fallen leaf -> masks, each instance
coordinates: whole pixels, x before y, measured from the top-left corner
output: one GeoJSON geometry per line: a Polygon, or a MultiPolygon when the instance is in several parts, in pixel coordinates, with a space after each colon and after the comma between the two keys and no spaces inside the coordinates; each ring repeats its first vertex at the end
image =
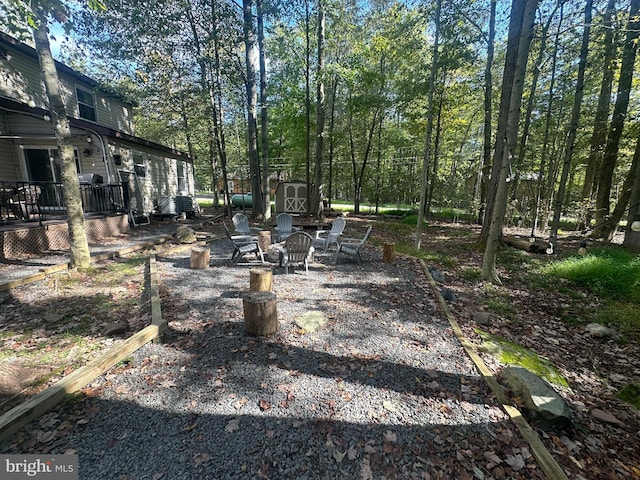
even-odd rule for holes
{"type": "Polygon", "coordinates": [[[513,468],[514,470],[518,471],[525,467],[525,462],[521,454],[517,454],[514,456],[510,456],[510,455],[505,458],[505,462],[513,468]]]}
{"type": "Polygon", "coordinates": [[[383,436],[385,441],[394,443],[397,442],[397,434],[394,432],[387,430],[384,434],[383,436]]]}
{"type": "Polygon", "coordinates": [[[211,455],[205,452],[201,452],[203,453],[197,453],[192,456],[193,460],[196,464],[197,465],[201,465],[208,462],[212,459],[211,455]]]}
{"type": "Polygon", "coordinates": [[[484,457],[491,462],[498,464],[502,463],[502,460],[493,452],[484,452],[484,457]]]}
{"type": "Polygon", "coordinates": [[[383,408],[386,410],[394,412],[398,409],[397,408],[395,404],[389,401],[383,401],[383,408]]]}
{"type": "Polygon", "coordinates": [[[225,427],[225,431],[229,433],[231,433],[239,429],[239,419],[234,419],[229,421],[225,427]]]}
{"type": "Polygon", "coordinates": [[[192,425],[187,426],[183,428],[183,431],[190,431],[197,427],[197,423],[193,423],[192,425]]]}
{"type": "Polygon", "coordinates": [[[269,409],[271,408],[271,404],[270,403],[266,401],[261,399],[259,402],[259,408],[264,411],[269,409]]]}

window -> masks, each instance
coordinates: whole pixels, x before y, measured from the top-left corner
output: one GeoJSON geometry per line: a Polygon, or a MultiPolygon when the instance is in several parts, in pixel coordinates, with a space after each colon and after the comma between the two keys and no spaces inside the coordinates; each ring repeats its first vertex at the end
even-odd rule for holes
{"type": "Polygon", "coordinates": [[[185,194],[186,192],[185,166],[184,162],[177,161],[177,179],[178,183],[177,187],[180,194],[185,194]]]}
{"type": "Polygon", "coordinates": [[[135,174],[139,177],[146,177],[146,168],[144,158],[142,154],[138,153],[134,153],[133,155],[134,167],[135,174]]]}
{"type": "Polygon", "coordinates": [[[96,121],[96,115],[95,100],[94,95],[92,92],[76,87],[76,91],[79,113],[80,118],[92,121],[96,121]]]}

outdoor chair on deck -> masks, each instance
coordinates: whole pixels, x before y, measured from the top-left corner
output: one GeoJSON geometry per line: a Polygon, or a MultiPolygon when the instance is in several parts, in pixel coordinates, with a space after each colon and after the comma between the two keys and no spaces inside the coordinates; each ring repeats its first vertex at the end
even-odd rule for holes
{"type": "Polygon", "coordinates": [[[285,240],[294,232],[299,231],[299,228],[292,226],[293,219],[290,214],[284,213],[280,213],[276,218],[276,225],[277,225],[274,229],[277,238],[277,242],[281,242],[285,240]]]}
{"type": "Polygon", "coordinates": [[[340,239],[338,248],[336,252],[334,260],[334,264],[337,263],[338,257],[340,253],[344,254],[350,257],[355,258],[359,265],[361,262],[360,249],[364,246],[369,236],[373,226],[369,226],[363,238],[362,239],[348,238],[340,239]]]}
{"type": "Polygon", "coordinates": [[[285,240],[284,247],[282,251],[281,265],[285,267],[285,273],[288,273],[289,266],[293,267],[293,264],[304,265],[306,274],[308,275],[308,258],[312,255],[313,239],[309,234],[302,232],[294,232],[285,240]]]}
{"type": "Polygon", "coordinates": [[[257,232],[263,230],[258,227],[250,227],[249,225],[248,218],[242,213],[236,213],[232,218],[236,232],[241,235],[245,235],[253,237],[257,235],[257,232]]]}
{"type": "Polygon", "coordinates": [[[225,231],[228,238],[232,243],[234,247],[231,259],[236,265],[243,256],[249,253],[255,253],[257,258],[259,256],[262,264],[265,264],[263,252],[258,243],[258,242],[249,235],[231,235],[231,234],[225,222],[222,222],[225,231]]]}
{"type": "Polygon", "coordinates": [[[346,221],[342,218],[338,217],[332,222],[330,230],[318,230],[314,239],[314,246],[322,246],[324,251],[327,251],[331,244],[338,246],[338,240],[342,234],[344,229],[346,225],[346,221]]]}

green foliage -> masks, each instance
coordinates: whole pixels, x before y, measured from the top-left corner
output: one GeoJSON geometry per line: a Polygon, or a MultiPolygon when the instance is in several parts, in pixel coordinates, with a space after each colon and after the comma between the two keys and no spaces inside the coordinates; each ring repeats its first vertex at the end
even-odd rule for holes
{"type": "Polygon", "coordinates": [[[503,364],[507,364],[518,365],[526,369],[551,383],[566,387],[568,386],[568,382],[556,368],[553,364],[529,349],[499,336],[495,335],[476,329],[476,333],[480,336],[483,341],[482,348],[487,351],[495,354],[503,364]]]}
{"type": "Polygon", "coordinates": [[[627,385],[618,393],[618,397],[622,400],[633,405],[638,409],[640,409],[640,385],[632,383],[627,385]]]}
{"type": "Polygon", "coordinates": [[[567,279],[582,287],[587,289],[596,294],[612,299],[629,301],[637,304],[640,303],[640,257],[630,252],[617,248],[608,248],[590,249],[584,257],[572,257],[548,264],[540,269],[541,273],[567,279]]]}

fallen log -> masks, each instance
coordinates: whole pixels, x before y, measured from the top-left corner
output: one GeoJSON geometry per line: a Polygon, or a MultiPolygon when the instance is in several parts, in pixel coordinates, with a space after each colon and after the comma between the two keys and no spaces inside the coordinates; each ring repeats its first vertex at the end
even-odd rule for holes
{"type": "Polygon", "coordinates": [[[502,243],[508,246],[529,252],[531,253],[544,254],[546,253],[547,245],[542,245],[535,242],[530,242],[527,238],[526,240],[518,237],[512,236],[504,236],[502,239],[502,243]]]}

